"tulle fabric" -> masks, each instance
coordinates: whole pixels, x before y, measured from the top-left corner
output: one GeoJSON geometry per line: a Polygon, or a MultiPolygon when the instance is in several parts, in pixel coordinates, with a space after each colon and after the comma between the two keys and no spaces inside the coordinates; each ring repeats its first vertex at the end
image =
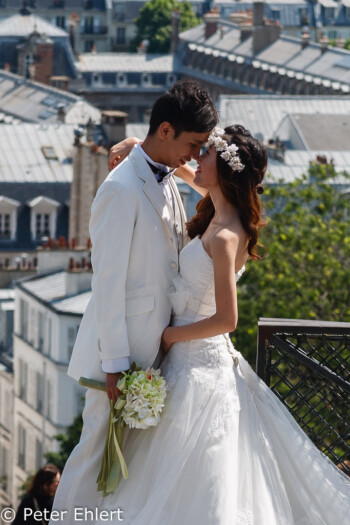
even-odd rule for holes
{"type": "MultiPolygon", "coordinates": [[[[176,344],[165,358],[161,369],[168,386],[166,404],[159,425],[151,429],[126,431],[124,456],[128,465],[129,478],[121,481],[116,493],[103,500],[100,510],[123,509],[123,524],[147,525],[346,525],[350,512],[350,482],[312,443],[272,392],[256,375],[241,354],[234,349],[227,334],[211,338],[176,344]]],[[[177,313],[174,324],[185,324],[204,317],[203,311],[215,310],[212,261],[206,253],[200,240],[196,237],[181,253],[181,271],[185,286],[177,284],[174,295],[186,292],[186,301],[174,296],[177,313]]]]}

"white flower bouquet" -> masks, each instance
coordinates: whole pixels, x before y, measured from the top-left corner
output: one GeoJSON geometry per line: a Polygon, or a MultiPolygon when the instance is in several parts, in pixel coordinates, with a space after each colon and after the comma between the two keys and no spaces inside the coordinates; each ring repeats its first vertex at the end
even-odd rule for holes
{"type": "MultiPolygon", "coordinates": [[[[128,476],[127,466],[122,453],[125,427],[145,429],[158,424],[166,395],[166,384],[164,379],[160,374],[160,370],[148,369],[144,371],[133,362],[128,372],[123,372],[116,386],[121,393],[115,405],[110,401],[111,408],[110,412],[109,425],[100,473],[97,479],[98,489],[105,497],[115,491],[122,475],[126,480],[128,476]]],[[[79,383],[83,386],[105,391],[106,387],[103,382],[88,379],[81,377],[79,383]]]]}

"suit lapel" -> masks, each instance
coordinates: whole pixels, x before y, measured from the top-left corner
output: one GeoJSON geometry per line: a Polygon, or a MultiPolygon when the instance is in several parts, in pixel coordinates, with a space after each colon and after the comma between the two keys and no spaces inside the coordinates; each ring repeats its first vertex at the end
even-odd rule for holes
{"type": "Polygon", "coordinates": [[[170,177],[169,183],[170,183],[173,195],[175,202],[175,227],[178,239],[179,251],[182,249],[187,242],[186,221],[187,223],[186,214],[178,188],[176,183],[173,177],[170,177]]]}
{"type": "Polygon", "coordinates": [[[141,153],[135,147],[129,155],[129,158],[133,164],[136,172],[139,178],[144,181],[143,190],[153,206],[168,228],[173,238],[174,236],[174,230],[173,226],[174,222],[174,217],[172,207],[165,199],[162,191],[152,171],[141,153]]]}

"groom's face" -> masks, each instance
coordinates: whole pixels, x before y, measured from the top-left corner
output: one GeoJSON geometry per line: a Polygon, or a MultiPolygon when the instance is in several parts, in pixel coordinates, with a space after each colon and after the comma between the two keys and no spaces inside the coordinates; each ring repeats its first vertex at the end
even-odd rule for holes
{"type": "Polygon", "coordinates": [[[210,132],[199,133],[197,132],[182,132],[176,138],[174,129],[170,126],[169,128],[164,130],[163,142],[164,150],[162,154],[164,160],[163,163],[172,168],[181,166],[192,159],[197,159],[200,153],[200,149],[203,144],[207,142],[210,132]]]}

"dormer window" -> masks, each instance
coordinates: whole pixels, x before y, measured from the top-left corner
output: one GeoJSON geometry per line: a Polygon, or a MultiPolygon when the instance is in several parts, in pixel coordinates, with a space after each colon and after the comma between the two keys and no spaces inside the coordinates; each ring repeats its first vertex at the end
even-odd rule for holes
{"type": "Polygon", "coordinates": [[[125,87],[127,84],[127,78],[126,74],[122,73],[118,73],[117,76],[117,86],[121,87],[125,87]]]}
{"type": "Polygon", "coordinates": [[[141,85],[144,87],[151,87],[152,85],[152,79],[151,75],[147,73],[143,73],[141,77],[141,85]]]}
{"type": "Polygon", "coordinates": [[[17,212],[20,205],[18,201],[11,199],[2,195],[0,198],[0,240],[13,240],[16,238],[17,224],[17,212]]]}
{"type": "Polygon", "coordinates": [[[40,196],[27,203],[31,209],[31,227],[32,239],[35,241],[41,241],[42,237],[56,238],[57,209],[59,206],[59,202],[44,196],[40,196]]]}

